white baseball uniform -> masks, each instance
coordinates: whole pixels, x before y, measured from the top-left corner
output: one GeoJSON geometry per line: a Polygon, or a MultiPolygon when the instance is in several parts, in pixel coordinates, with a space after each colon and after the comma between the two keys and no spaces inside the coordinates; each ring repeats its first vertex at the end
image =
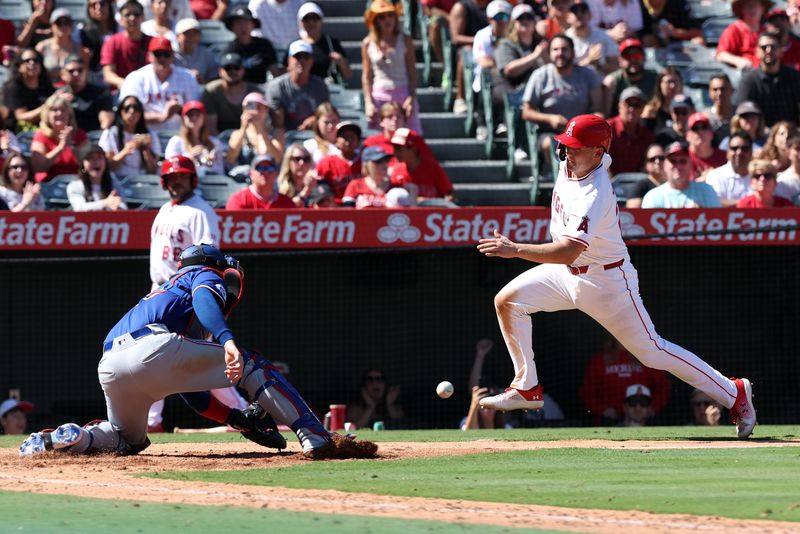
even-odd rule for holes
{"type": "Polygon", "coordinates": [[[521,274],[503,288],[496,299],[499,323],[517,374],[510,386],[522,390],[529,390],[539,384],[532,347],[532,328],[530,315],[536,312],[578,309],[592,317],[606,329],[646,366],[668,371],[685,382],[703,391],[727,408],[733,406],[737,396],[737,385],[691,352],[659,337],[639,295],[637,271],[632,265],[620,231],[617,201],[607,171],[612,159],[605,154],[601,164],[582,179],[567,174],[566,162],[562,162],[553,192],[550,230],[553,242],[569,239],[581,243],[585,248],[572,265],[542,264],[521,274]]]}
{"type": "MultiPolygon", "coordinates": [[[[174,95],[181,105],[187,102],[200,99],[202,89],[190,70],[173,65],[171,75],[163,83],[156,75],[153,65],[146,65],[127,75],[120,89],[119,101],[123,102],[124,98],[131,95],[135,96],[141,101],[146,112],[163,112],[166,104],[174,95]]],[[[174,114],[166,122],[158,124],[149,124],[148,127],[155,132],[177,132],[181,124],[180,114],[174,114]]]]}

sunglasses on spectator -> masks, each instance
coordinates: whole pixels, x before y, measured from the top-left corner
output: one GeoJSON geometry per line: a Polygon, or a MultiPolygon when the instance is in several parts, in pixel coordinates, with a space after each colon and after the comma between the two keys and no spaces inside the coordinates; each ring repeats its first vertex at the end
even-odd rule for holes
{"type": "Polygon", "coordinates": [[[291,161],[299,163],[299,162],[308,163],[312,160],[310,156],[293,156],[289,159],[291,159],[291,161]]]}
{"type": "Polygon", "coordinates": [[[754,119],[760,119],[761,116],[757,113],[747,113],[740,115],[740,118],[747,120],[754,119]]]}
{"type": "Polygon", "coordinates": [[[366,377],[366,381],[371,382],[380,382],[384,381],[384,377],[381,375],[370,375],[366,377]]]}
{"type": "Polygon", "coordinates": [[[275,165],[260,165],[256,167],[256,171],[260,173],[269,173],[276,172],[277,170],[277,166],[275,165]]]}
{"type": "Polygon", "coordinates": [[[766,51],[772,49],[777,49],[779,45],[775,44],[762,44],[764,45],[759,45],[759,47],[762,51],[766,51]]]}
{"type": "Polygon", "coordinates": [[[729,145],[729,150],[732,152],[742,151],[743,152],[748,152],[752,150],[752,146],[748,145],[729,145]]]}
{"type": "Polygon", "coordinates": [[[29,170],[28,166],[24,164],[11,164],[13,165],[9,165],[9,169],[12,170],[29,170]]]}
{"type": "Polygon", "coordinates": [[[492,21],[493,20],[497,22],[505,22],[509,21],[510,17],[510,15],[506,13],[498,13],[492,17],[492,21]]]}
{"type": "Polygon", "coordinates": [[[64,17],[65,18],[60,18],[55,21],[55,24],[60,27],[66,26],[70,26],[74,25],[72,19],[64,17]]]}
{"type": "Polygon", "coordinates": [[[520,22],[530,22],[535,20],[535,17],[529,14],[524,14],[519,16],[516,20],[520,22]]]}
{"type": "Polygon", "coordinates": [[[681,166],[686,165],[690,163],[690,160],[687,158],[667,158],[670,163],[676,166],[681,166]]]}
{"type": "Polygon", "coordinates": [[[710,125],[703,123],[699,123],[693,126],[692,126],[691,130],[696,132],[709,130],[711,129],[710,125]]]}
{"type": "Polygon", "coordinates": [[[136,111],[140,112],[142,111],[141,107],[138,106],[134,104],[127,104],[129,105],[122,106],[121,109],[123,112],[127,112],[136,111]]]}
{"type": "Polygon", "coordinates": [[[643,61],[645,57],[643,53],[641,52],[627,52],[622,54],[622,57],[630,61],[643,61]]]}
{"type": "Polygon", "coordinates": [[[634,406],[647,407],[651,405],[651,399],[643,397],[641,398],[631,398],[624,401],[626,405],[634,407],[634,406]]]}
{"type": "Polygon", "coordinates": [[[662,162],[666,160],[666,156],[662,155],[658,155],[656,156],[650,157],[645,160],[649,163],[659,162],[662,162]]]}
{"type": "Polygon", "coordinates": [[[643,108],[645,103],[640,100],[637,99],[633,100],[627,100],[623,102],[629,107],[636,109],[643,108]]]}
{"type": "Polygon", "coordinates": [[[235,72],[240,70],[243,69],[243,65],[234,64],[230,64],[232,65],[226,65],[223,67],[226,72],[235,72]]]}
{"type": "Polygon", "coordinates": [[[753,174],[752,178],[757,179],[763,178],[767,180],[771,180],[776,178],[776,174],[772,173],[764,172],[760,173],[757,173],[753,174]]]}
{"type": "Polygon", "coordinates": [[[68,72],[68,73],[75,76],[80,75],[83,71],[84,69],[79,67],[79,68],[64,69],[68,72]]]}
{"type": "Polygon", "coordinates": [[[36,64],[38,63],[38,59],[35,57],[29,57],[27,58],[21,58],[20,62],[23,63],[29,63],[36,64]]]}
{"type": "Polygon", "coordinates": [[[679,116],[685,116],[690,114],[690,111],[686,108],[673,108],[672,112],[676,115],[679,116]]]}
{"type": "Polygon", "coordinates": [[[293,56],[296,60],[301,61],[306,61],[312,59],[312,55],[304,52],[300,52],[302,53],[298,53],[293,56]]]}
{"type": "Polygon", "coordinates": [[[167,51],[162,51],[161,50],[153,52],[154,56],[158,59],[167,59],[172,57],[172,53],[167,51]]]}

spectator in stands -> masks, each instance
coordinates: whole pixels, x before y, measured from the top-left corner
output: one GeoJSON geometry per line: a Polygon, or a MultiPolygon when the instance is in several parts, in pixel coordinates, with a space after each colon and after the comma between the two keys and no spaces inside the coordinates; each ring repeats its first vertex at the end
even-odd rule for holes
{"type": "Polygon", "coordinates": [[[240,163],[248,164],[255,155],[270,154],[275,161],[282,159],[285,140],[283,130],[270,129],[269,122],[269,109],[262,93],[255,91],[244,97],[242,104],[243,110],[240,116],[240,125],[229,137],[226,161],[230,166],[240,163]]]}
{"type": "Polygon", "coordinates": [[[311,74],[311,68],[313,63],[312,48],[308,43],[298,40],[290,45],[288,55],[288,72],[270,81],[266,91],[268,104],[272,112],[272,122],[274,127],[289,130],[311,130],[315,121],[314,112],[319,104],[330,100],[330,94],[324,81],[320,78],[311,74]]]}
{"type": "Polygon", "coordinates": [[[777,178],[777,188],[775,194],[789,199],[794,201],[800,194],[800,135],[796,134],[787,140],[786,144],[788,151],[790,166],[784,171],[780,173],[777,178]]]}
{"type": "Polygon", "coordinates": [[[732,134],[727,150],[727,157],[728,163],[709,172],[705,178],[706,183],[712,187],[719,198],[723,207],[734,206],[742,198],[751,193],[751,182],[748,172],[748,167],[753,155],[753,149],[752,140],[747,133],[740,131],[732,134]]]}
{"type": "Polygon", "coordinates": [[[716,60],[741,70],[758,67],[761,58],[757,55],[757,44],[762,27],[764,15],[772,4],[771,0],[732,0],[731,5],[732,10],[737,19],[724,30],[720,36],[716,51],[716,60]]]}
{"type": "Polygon", "coordinates": [[[380,122],[381,132],[369,137],[364,140],[363,145],[364,148],[371,146],[379,146],[387,153],[394,154],[394,149],[391,140],[395,132],[400,128],[405,127],[405,115],[399,103],[395,102],[390,102],[383,105],[380,110],[380,122]]]}
{"type": "Polygon", "coordinates": [[[113,124],[114,118],[112,96],[106,87],[88,83],[88,71],[86,63],[82,57],[74,55],[66,59],[61,70],[61,80],[64,86],[58,91],[70,101],[77,120],[78,127],[86,131],[94,131],[108,128],[113,124]]]}
{"type": "Polygon", "coordinates": [[[549,55],[551,62],[533,72],[527,83],[523,96],[522,119],[538,124],[540,133],[546,133],[551,135],[540,135],[540,150],[545,154],[549,154],[553,133],[563,131],[567,124],[567,117],[593,112],[602,113],[602,97],[600,80],[593,69],[574,65],[574,48],[571,38],[559,33],[550,42],[549,55]]]}
{"type": "Polygon", "coordinates": [[[692,163],[689,155],[688,146],[685,142],[674,142],[666,148],[665,153],[667,159],[665,163],[666,182],[646,193],[642,201],[641,208],[675,208],[720,207],[721,203],[712,187],[706,183],[691,181],[692,163]]]}
{"type": "Polygon", "coordinates": [[[653,416],[651,392],[647,386],[640,384],[635,384],[630,386],[626,390],[623,412],[624,416],[618,426],[633,427],[646,426],[653,416]]]}
{"type": "Polygon", "coordinates": [[[748,167],[751,183],[752,194],[740,199],[735,206],[738,208],[758,208],[789,207],[793,206],[792,201],[784,197],[775,195],[777,184],[777,173],[775,168],[769,160],[761,159],[755,159],[750,162],[748,167]]]}
{"type": "Polygon", "coordinates": [[[145,112],[145,119],[149,127],[156,132],[173,132],[180,128],[182,123],[180,116],[182,104],[199,99],[201,90],[190,70],[173,66],[174,55],[170,41],[164,37],[153,37],[148,46],[150,64],[138,69],[127,76],[120,90],[120,99],[130,95],[136,96],[143,104],[145,112]]]}
{"type": "Polygon", "coordinates": [[[325,182],[319,182],[314,187],[308,200],[308,207],[315,209],[330,208],[334,208],[338,207],[336,200],[336,195],[332,188],[325,182]]]}
{"type": "Polygon", "coordinates": [[[435,61],[443,62],[443,44],[441,38],[441,31],[442,27],[449,27],[450,12],[455,4],[457,0],[422,0],[420,2],[423,14],[428,20],[428,24],[427,28],[428,38],[435,61]]]}
{"type": "Polygon", "coordinates": [[[337,125],[342,121],[338,112],[335,106],[329,102],[324,102],[318,106],[315,112],[314,137],[304,141],[303,144],[312,156],[315,165],[319,163],[323,158],[329,155],[337,155],[342,153],[336,145],[337,133],[337,125]]]}
{"type": "Polygon", "coordinates": [[[17,46],[17,31],[14,22],[0,17],[0,60],[2,65],[8,67],[11,65],[16,54],[17,46]]]}
{"type": "MultiPolygon", "coordinates": [[[[736,112],[731,121],[730,131],[731,135],[742,130],[749,135],[753,141],[753,147],[754,153],[759,152],[767,142],[767,130],[765,126],[763,114],[757,105],[750,101],[746,101],[739,104],[736,109],[736,112]]],[[[725,137],[719,144],[719,148],[726,149],[729,142],[729,137],[725,137]]]]}
{"type": "Polygon", "coordinates": [[[760,152],[757,156],[760,159],[765,159],[770,160],[778,173],[789,167],[790,163],[786,142],[788,138],[797,134],[797,127],[792,123],[788,121],[779,121],[773,125],[768,136],[767,141],[760,152]]]}
{"type": "Polygon", "coordinates": [[[164,151],[165,158],[181,155],[188,157],[194,162],[199,177],[208,174],[224,175],[225,151],[223,145],[217,138],[209,134],[206,122],[206,113],[205,106],[199,101],[193,100],[185,103],[181,110],[182,123],[178,134],[170,139],[164,151]]]}
{"type": "Polygon", "coordinates": [[[229,4],[229,0],[190,0],[190,7],[195,16],[199,20],[221,20],[225,17],[229,4]]]}
{"type": "Polygon", "coordinates": [[[364,167],[364,176],[360,178],[355,178],[348,183],[342,196],[342,205],[346,207],[353,207],[358,209],[367,208],[378,208],[389,207],[387,201],[387,192],[393,187],[391,178],[388,171],[389,162],[391,155],[385,152],[380,147],[375,146],[364,149],[362,156],[364,167]]]}
{"type": "Polygon", "coordinates": [[[144,109],[138,98],[134,96],[128,96],[123,98],[116,109],[114,125],[103,131],[99,140],[99,144],[105,151],[109,167],[116,177],[120,178],[140,174],[154,174],[157,170],[157,155],[161,154],[162,149],[158,136],[148,129],[144,116],[144,109]]]}
{"type": "Polygon", "coordinates": [[[494,343],[489,339],[482,339],[477,342],[475,355],[470,373],[468,386],[471,392],[471,403],[467,414],[460,424],[461,430],[472,430],[482,428],[511,428],[511,424],[507,425],[504,413],[490,408],[480,407],[480,399],[496,393],[497,388],[489,387],[486,380],[482,375],[485,358],[491,350],[494,343]]]}
{"type": "Polygon", "coordinates": [[[300,8],[297,14],[300,31],[300,38],[306,42],[312,45],[313,64],[311,73],[327,81],[349,80],[352,76],[352,71],[349,65],[346,53],[339,40],[323,32],[323,13],[320,7],[314,2],[306,2],[300,8]]]}
{"type": "Polygon", "coordinates": [[[688,130],[688,119],[694,112],[694,104],[690,97],[683,94],[677,94],[672,100],[670,107],[670,114],[671,118],[664,127],[655,132],[656,142],[665,146],[676,141],[685,141],[688,130]]]}
{"type": "Polygon", "coordinates": [[[533,10],[528,4],[519,4],[511,11],[511,27],[506,38],[500,40],[495,50],[494,55],[497,70],[501,74],[503,82],[498,79],[495,84],[496,90],[507,93],[511,104],[517,107],[521,107],[525,85],[531,73],[537,68],[545,64],[548,60],[548,41],[538,36],[535,31],[535,18],[533,10]]]}
{"type": "Polygon", "coordinates": [[[369,29],[369,35],[362,40],[362,82],[365,104],[365,114],[369,120],[368,127],[378,128],[378,111],[384,103],[394,101],[401,102],[409,127],[421,132],[416,95],[416,58],[413,40],[402,32],[398,15],[398,8],[388,0],[374,0],[365,15],[366,24],[369,29]]]}
{"type": "Polygon", "coordinates": [[[13,212],[32,211],[45,211],[45,204],[40,192],[40,184],[34,181],[34,176],[29,160],[20,153],[14,152],[9,155],[5,161],[0,179],[0,199],[7,205],[9,210],[13,212]]]}
{"type": "Polygon", "coordinates": [[[732,102],[733,88],[730,80],[726,74],[722,73],[717,73],[710,78],[708,92],[712,105],[705,112],[711,124],[714,134],[714,144],[717,145],[730,133],[730,122],[734,111],[732,102]]]}
{"type": "Polygon", "coordinates": [[[569,28],[564,33],[573,39],[575,47],[575,60],[578,65],[592,67],[601,75],[609,74],[618,68],[618,45],[606,32],[591,24],[592,14],[588,3],[577,2],[570,5],[568,18],[569,28]]]}
{"type": "Polygon", "coordinates": [[[654,414],[660,412],[668,403],[670,392],[670,382],[666,371],[645,367],[636,359],[610,334],[605,334],[599,351],[593,354],[587,365],[579,392],[591,424],[607,426],[619,423],[624,418],[624,404],[628,388],[636,383],[654,393],[648,395],[652,399],[651,410],[654,414]]]}
{"type": "Polygon", "coordinates": [[[635,37],[643,28],[644,24],[641,5],[639,2],[626,0],[586,0],[590,7],[593,14],[593,24],[603,29],[617,42],[621,42],[626,39],[635,37]]]}
{"type": "MultiPolygon", "coordinates": [[[[190,4],[190,0],[171,0],[170,5],[169,18],[176,21],[181,19],[194,17],[190,4]]],[[[137,0],[143,8],[143,20],[147,20],[152,19],[154,15],[150,7],[150,2],[145,0],[137,0]]],[[[122,4],[128,0],[116,0],[118,11],[121,11],[122,4]]]]}
{"type": "Polygon", "coordinates": [[[259,20],[253,17],[250,10],[241,6],[234,9],[230,15],[225,19],[225,24],[228,29],[235,34],[235,38],[224,51],[228,53],[237,53],[242,59],[245,70],[245,80],[257,84],[264,84],[267,80],[267,71],[271,72],[274,77],[281,74],[282,70],[278,65],[278,58],[272,43],[267,39],[250,35],[254,30],[261,26],[259,20]]]}
{"type": "Polygon", "coordinates": [[[147,65],[147,51],[151,38],[141,31],[144,11],[142,5],[136,0],[127,0],[120,8],[120,15],[123,31],[115,34],[106,39],[101,48],[100,62],[106,83],[113,88],[120,88],[123,84],[125,77],[132,72],[147,65]]]}
{"type": "Polygon", "coordinates": [[[89,0],[86,5],[86,13],[85,22],[79,26],[79,39],[82,46],[90,51],[91,55],[88,65],[91,74],[90,83],[97,84],[102,80],[101,55],[102,46],[105,41],[120,30],[115,17],[114,4],[112,0],[89,0]]]}
{"type": "Polygon", "coordinates": [[[570,27],[569,16],[569,7],[573,4],[573,0],[547,0],[547,16],[543,19],[536,22],[535,27],[537,35],[541,38],[548,41],[552,40],[557,34],[562,34],[570,27]]]}
{"type": "Polygon", "coordinates": [[[21,435],[26,434],[27,418],[26,414],[31,412],[34,408],[33,404],[29,402],[12,399],[6,399],[0,405],[0,433],[7,435],[21,435]]]}
{"type": "Polygon", "coordinates": [[[275,45],[278,49],[285,50],[289,47],[291,43],[299,38],[297,15],[304,0],[249,0],[249,9],[260,22],[258,33],[275,45]]]}
{"type": "Polygon", "coordinates": [[[455,202],[455,194],[453,186],[449,178],[422,137],[414,131],[407,128],[398,128],[391,139],[397,163],[391,170],[392,182],[397,185],[415,184],[417,190],[417,194],[421,199],[428,198],[443,198],[451,202],[455,202]]]}
{"type": "Polygon", "coordinates": [[[736,93],[737,102],[752,101],[762,110],[766,125],[770,127],[780,120],[788,120],[797,124],[800,118],[798,111],[798,102],[800,102],[800,72],[781,64],[783,49],[780,43],[780,36],[773,34],[762,34],[758,39],[757,57],[761,60],[758,68],[743,74],[736,93]]]}
{"type": "Polygon", "coordinates": [[[647,176],[629,186],[628,192],[628,197],[626,201],[626,208],[640,208],[642,203],[643,198],[647,192],[665,183],[666,179],[664,164],[666,158],[664,149],[661,145],[654,143],[649,146],[646,152],[644,169],[647,176]]]}
{"type": "Polygon", "coordinates": [[[641,115],[646,99],[645,95],[637,86],[630,86],[622,92],[618,106],[618,114],[608,121],[612,128],[612,142],[609,154],[612,159],[610,170],[612,176],[624,172],[637,172],[641,170],[644,163],[647,147],[654,142],[654,136],[641,122],[641,115]]]}
{"type": "MultiPolygon", "coordinates": [[[[33,48],[40,42],[52,36],[52,25],[50,18],[55,6],[54,0],[31,0],[32,14],[30,18],[23,23],[21,30],[17,38],[18,46],[23,48],[28,47],[33,48]]],[[[28,0],[19,0],[23,2],[28,0]]]]}
{"type": "Polygon", "coordinates": [[[245,71],[240,54],[228,52],[221,57],[220,66],[218,70],[219,79],[206,83],[201,99],[207,109],[209,131],[215,134],[227,130],[234,130],[241,127],[242,104],[245,96],[255,92],[260,92],[257,85],[245,80],[245,71]]]}
{"type": "MultiPolygon", "coordinates": [[[[475,34],[479,30],[487,25],[485,10],[490,0],[460,0],[451,8],[449,21],[453,52],[457,63],[455,71],[456,81],[456,96],[453,107],[453,112],[457,114],[464,114],[468,110],[464,97],[464,88],[461,49],[465,48],[467,52],[472,47],[475,34]]],[[[453,83],[449,79],[447,83],[453,83]]]]}
{"type": "Polygon", "coordinates": [[[67,187],[67,196],[73,211],[114,211],[128,208],[121,194],[122,188],[117,179],[112,177],[103,147],[95,144],[86,144],[80,155],[80,166],[77,180],[73,180],[67,187]]]}
{"type": "MultiPolygon", "coordinates": [[[[662,95],[656,92],[658,88],[661,77],[654,71],[644,68],[645,59],[643,46],[638,39],[626,39],[618,46],[619,56],[619,68],[605,77],[603,81],[603,111],[611,116],[617,112],[620,94],[628,87],[636,86],[646,95],[656,95],[662,98],[657,102],[663,105],[663,99],[668,97],[666,107],[671,99],[669,94],[662,95]]],[[[642,116],[646,118],[656,117],[657,109],[653,108],[652,99],[642,116]]],[[[650,128],[654,129],[651,124],[650,128]]]]}
{"type": "Polygon", "coordinates": [[[8,125],[15,128],[18,132],[35,130],[39,122],[44,103],[54,90],[48,76],[43,68],[41,55],[33,49],[27,48],[21,50],[14,63],[14,67],[11,78],[6,83],[3,88],[3,102],[13,112],[9,117],[8,125]]]}
{"type": "Polygon", "coordinates": [[[642,3],[643,24],[644,26],[642,39],[647,41],[649,46],[666,46],[672,42],[676,42],[691,40],[701,45],[705,45],[700,22],[692,16],[691,6],[685,0],[650,0],[642,3]]]}
{"type": "MultiPolygon", "coordinates": [[[[672,104],[676,96],[683,93],[683,81],[679,70],[674,67],[668,67],[663,71],[657,75],[653,90],[649,93],[645,88],[640,87],[645,93],[653,95],[651,99],[647,104],[643,112],[643,116],[646,126],[655,132],[668,126],[671,120],[673,120],[672,104]]],[[[688,112],[682,121],[684,122],[688,117],[688,112]]]]}
{"type": "MultiPolygon", "coordinates": [[[[484,70],[488,72],[493,86],[499,86],[500,75],[496,68],[494,54],[496,41],[505,37],[512,8],[511,4],[503,0],[493,0],[487,7],[486,13],[489,24],[476,33],[472,49],[473,71],[473,78],[472,91],[479,94],[483,83],[481,77],[484,70]]],[[[501,91],[492,90],[492,104],[495,118],[500,118],[497,122],[498,134],[508,130],[502,122],[504,104],[503,99],[505,94],[501,91]]],[[[477,128],[477,139],[483,141],[488,137],[488,128],[496,125],[487,125],[483,113],[477,112],[476,116],[477,128]]],[[[476,97],[480,107],[482,107],[482,99],[476,97]]]]}
{"type": "Polygon", "coordinates": [[[207,47],[200,43],[202,35],[199,22],[191,17],[179,20],[175,26],[176,42],[173,47],[175,54],[174,65],[188,69],[194,74],[198,83],[203,84],[218,78],[218,66],[213,52],[207,47]]]}
{"type": "Polygon", "coordinates": [[[59,8],[52,11],[50,19],[52,28],[51,32],[52,36],[36,44],[36,50],[42,55],[44,68],[53,84],[60,82],[60,75],[66,59],[73,55],[81,57],[87,61],[91,53],[88,49],[84,49],[80,44],[72,39],[73,21],[70,12],[65,8],[59,8]]]}
{"type": "Polygon", "coordinates": [[[796,70],[800,70],[800,39],[792,31],[792,25],[785,9],[776,8],[769,11],[765,19],[764,31],[768,33],[775,33],[779,35],[784,51],[781,63],[796,70]]]}
{"type": "Polygon", "coordinates": [[[13,131],[5,127],[6,120],[0,115],[0,167],[4,164],[6,159],[13,153],[21,153],[22,151],[19,141],[13,131]]]}
{"type": "Polygon", "coordinates": [[[33,138],[31,146],[31,160],[37,182],[47,181],[60,174],[76,174],[80,165],[76,156],[88,141],[88,137],[84,131],[78,128],[70,101],[60,94],[55,94],[48,98],[42,109],[40,126],[33,138]]]}
{"type": "Polygon", "coordinates": [[[363,375],[359,398],[348,404],[347,420],[355,423],[357,428],[370,427],[377,421],[382,421],[387,429],[402,428],[405,415],[403,407],[399,404],[398,399],[401,390],[399,385],[387,386],[385,375],[380,369],[368,369],[363,375]]]}
{"type": "Polygon", "coordinates": [[[342,121],[336,127],[336,146],[339,150],[339,154],[324,156],[316,166],[316,172],[320,179],[325,180],[334,190],[337,194],[337,198],[341,199],[349,182],[362,174],[362,162],[359,149],[362,135],[361,129],[356,123],[349,121],[342,121]]]}
{"type": "Polygon", "coordinates": [[[305,207],[311,194],[319,182],[320,178],[312,166],[312,157],[300,142],[295,142],[287,148],[284,154],[278,178],[278,184],[279,192],[290,197],[297,207],[305,207]]]}
{"type": "Polygon", "coordinates": [[[694,389],[691,394],[690,398],[691,416],[690,424],[700,426],[719,426],[722,413],[722,406],[705,393],[698,389],[694,389]]]}
{"type": "Polygon", "coordinates": [[[287,209],[296,207],[289,197],[279,192],[276,186],[276,182],[278,174],[278,166],[274,158],[269,153],[253,157],[249,174],[251,184],[233,195],[228,200],[225,209],[230,210],[263,209],[287,209]]]}
{"type": "Polygon", "coordinates": [[[154,37],[163,36],[170,40],[174,47],[177,43],[177,37],[174,29],[177,21],[170,18],[171,12],[171,0],[150,0],[150,9],[153,17],[144,21],[141,26],[142,33],[154,37]]]}
{"type": "Polygon", "coordinates": [[[725,152],[714,147],[712,143],[713,139],[713,133],[709,119],[705,114],[696,112],[689,116],[687,123],[688,129],[686,133],[686,139],[689,145],[689,153],[692,160],[693,170],[693,175],[696,179],[700,179],[704,173],[711,169],[725,165],[726,160],[726,156],[725,152]]]}

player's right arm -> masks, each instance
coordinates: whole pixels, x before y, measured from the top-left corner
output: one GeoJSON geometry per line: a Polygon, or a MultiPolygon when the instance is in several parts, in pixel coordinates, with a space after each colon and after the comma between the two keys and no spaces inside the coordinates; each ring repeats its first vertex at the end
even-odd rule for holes
{"type": "Polygon", "coordinates": [[[542,244],[519,244],[512,241],[495,230],[493,238],[480,239],[477,250],[489,257],[518,258],[537,263],[572,264],[585,249],[585,245],[578,241],[567,239],[561,241],[542,244]]]}

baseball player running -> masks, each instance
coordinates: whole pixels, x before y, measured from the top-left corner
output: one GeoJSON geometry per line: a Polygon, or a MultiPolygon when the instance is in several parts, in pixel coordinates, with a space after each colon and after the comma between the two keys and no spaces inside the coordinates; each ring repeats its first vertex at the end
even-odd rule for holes
{"type": "Polygon", "coordinates": [[[244,390],[261,409],[295,432],[302,446],[304,456],[310,459],[353,456],[373,456],[377,447],[369,442],[361,442],[328,433],[297,391],[270,362],[257,354],[241,350],[226,322],[226,317],[240,300],[243,288],[243,271],[238,262],[210,245],[194,245],[181,253],[178,272],[165,284],[140,300],[110,331],[103,343],[103,354],[98,367],[99,379],[106,398],[108,420],[81,427],[73,423],[64,424],[50,432],[45,431],[32,434],[20,445],[20,455],[26,457],[53,450],[81,453],[89,451],[109,451],[124,454],[136,454],[150,445],[147,435],[147,410],[153,402],[168,395],[185,391],[196,392],[233,385],[244,390]],[[219,342],[208,342],[209,334],[219,342]]]}
{"type": "Polygon", "coordinates": [[[593,115],[579,115],[570,120],[564,133],[556,137],[562,162],[553,192],[550,231],[553,241],[546,244],[516,244],[496,230],[494,237],[480,240],[477,249],[489,257],[520,258],[541,264],[521,274],[504,287],[495,297],[495,305],[500,327],[513,362],[516,375],[504,393],[481,399],[481,405],[499,410],[536,409],[543,407],[543,393],[534,361],[530,315],[536,312],[578,309],[588,314],[604,327],[647,367],[666,370],[729,408],[740,439],[750,436],[756,423],[756,412],[752,402],[751,382],[744,378],[728,379],[693,353],[662,338],[657,334],[639,294],[637,272],[632,265],[620,231],[617,203],[607,170],[612,161],[608,153],[611,140],[611,127],[602,119],[593,115]]]}

